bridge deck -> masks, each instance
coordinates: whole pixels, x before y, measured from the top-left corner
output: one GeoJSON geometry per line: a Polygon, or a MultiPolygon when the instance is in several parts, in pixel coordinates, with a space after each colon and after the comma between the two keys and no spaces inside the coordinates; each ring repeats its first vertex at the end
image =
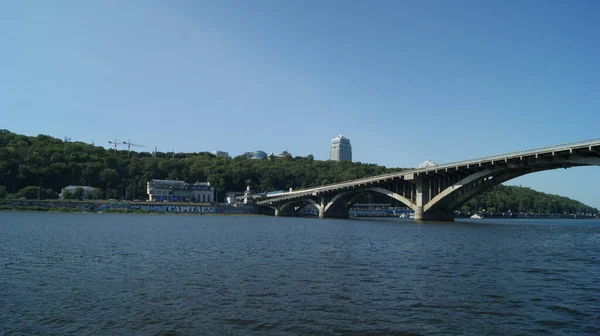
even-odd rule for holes
{"type": "Polygon", "coordinates": [[[550,154],[554,155],[581,149],[592,149],[600,146],[600,139],[587,140],[557,145],[537,148],[497,155],[479,158],[448,163],[432,167],[411,169],[406,170],[399,172],[390,173],[338,183],[331,184],[313,188],[298,190],[272,195],[268,195],[266,199],[256,202],[259,204],[267,204],[275,200],[284,200],[309,195],[316,195],[325,192],[329,192],[358,186],[368,184],[404,178],[411,175],[416,175],[442,172],[463,167],[480,166],[497,162],[505,162],[509,160],[522,159],[530,157],[550,154]]]}

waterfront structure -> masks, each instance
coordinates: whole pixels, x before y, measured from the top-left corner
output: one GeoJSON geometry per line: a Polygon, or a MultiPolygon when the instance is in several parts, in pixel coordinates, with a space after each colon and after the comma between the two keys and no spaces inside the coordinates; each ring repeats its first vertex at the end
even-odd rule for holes
{"type": "Polygon", "coordinates": [[[239,196],[243,196],[244,194],[244,192],[240,192],[230,191],[231,192],[227,192],[225,198],[225,202],[228,204],[234,204],[238,203],[239,196]]]}
{"type": "Polygon", "coordinates": [[[69,192],[71,193],[75,191],[75,190],[79,188],[83,190],[82,198],[84,199],[88,199],[90,195],[94,190],[94,188],[90,186],[80,186],[70,185],[61,189],[61,193],[59,194],[59,198],[62,199],[64,198],[64,194],[65,192],[69,192]]]}
{"type": "Polygon", "coordinates": [[[329,159],[335,161],[352,161],[352,148],[349,139],[340,134],[331,140],[330,148],[330,152],[329,159]]]}
{"type": "Polygon", "coordinates": [[[244,194],[243,201],[244,204],[253,204],[254,202],[254,196],[251,190],[250,191],[250,186],[247,186],[247,188],[244,194]]]}
{"type": "Polygon", "coordinates": [[[229,154],[228,152],[220,151],[216,150],[218,151],[211,151],[210,153],[218,157],[227,158],[229,158],[229,154]]]}
{"type": "Polygon", "coordinates": [[[197,182],[191,185],[183,181],[173,180],[163,180],[153,179],[147,183],[147,188],[148,200],[152,202],[157,201],[180,202],[184,201],[189,202],[209,203],[214,202],[214,188],[210,186],[210,182],[197,182]]]}
{"type": "Polygon", "coordinates": [[[413,169],[313,188],[266,196],[255,203],[260,206],[271,208],[276,216],[292,215],[307,204],[313,204],[319,211],[319,217],[348,217],[350,207],[357,202],[364,193],[369,192],[384,194],[413,209],[415,220],[453,220],[455,210],[473,197],[499,184],[524,175],[541,171],[582,166],[600,166],[600,139],[595,139],[553,146],[545,147],[439,165],[428,165],[422,168],[413,169]]]}

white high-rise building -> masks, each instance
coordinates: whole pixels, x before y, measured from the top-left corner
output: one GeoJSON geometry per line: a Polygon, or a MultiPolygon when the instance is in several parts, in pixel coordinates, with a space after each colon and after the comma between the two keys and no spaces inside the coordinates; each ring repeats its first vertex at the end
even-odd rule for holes
{"type": "Polygon", "coordinates": [[[349,139],[340,134],[338,136],[331,140],[330,149],[330,153],[329,158],[330,160],[339,161],[345,160],[352,161],[352,148],[349,139]]]}

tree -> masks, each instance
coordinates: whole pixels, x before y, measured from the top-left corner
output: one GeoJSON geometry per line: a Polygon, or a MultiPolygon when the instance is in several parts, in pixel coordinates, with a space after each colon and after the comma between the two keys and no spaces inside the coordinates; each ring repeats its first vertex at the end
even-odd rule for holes
{"type": "Polygon", "coordinates": [[[47,195],[46,194],[45,190],[38,188],[40,187],[34,186],[28,186],[16,192],[16,197],[19,198],[24,197],[27,199],[38,199],[39,194],[40,198],[45,199],[47,195]]]}
{"type": "Polygon", "coordinates": [[[6,198],[6,197],[8,194],[6,189],[7,188],[1,185],[0,186],[0,199],[6,198]]]}
{"type": "Polygon", "coordinates": [[[45,189],[44,194],[44,198],[47,199],[58,199],[59,197],[57,193],[52,190],[53,189],[47,188],[49,189],[45,189]]]}
{"type": "Polygon", "coordinates": [[[89,198],[92,199],[102,199],[104,195],[104,192],[99,188],[94,188],[92,192],[90,193],[89,198]]]}

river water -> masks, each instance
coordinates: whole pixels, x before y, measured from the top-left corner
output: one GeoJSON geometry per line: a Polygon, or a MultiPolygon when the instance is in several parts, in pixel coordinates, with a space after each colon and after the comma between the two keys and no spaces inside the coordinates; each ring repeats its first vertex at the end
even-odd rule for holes
{"type": "Polygon", "coordinates": [[[329,220],[251,216],[137,215],[34,213],[0,213],[0,335],[405,335],[600,335],[600,220],[491,220],[420,224],[400,219],[369,219],[329,220]]]}

